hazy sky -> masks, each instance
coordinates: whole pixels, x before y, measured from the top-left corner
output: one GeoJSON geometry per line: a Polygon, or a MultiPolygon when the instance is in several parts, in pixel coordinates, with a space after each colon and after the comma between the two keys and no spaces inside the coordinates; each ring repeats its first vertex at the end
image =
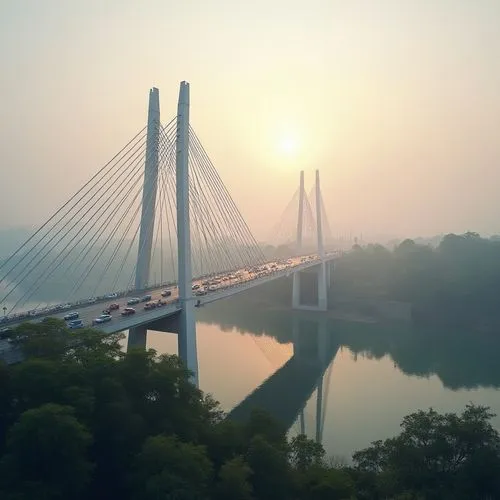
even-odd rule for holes
{"type": "Polygon", "coordinates": [[[160,90],[162,121],[167,122],[175,115],[179,81],[186,80],[191,84],[191,122],[256,236],[264,237],[277,220],[298,185],[298,170],[306,169],[306,185],[312,184],[314,169],[320,168],[325,201],[333,230],[414,235],[454,231],[500,232],[500,1],[494,0],[42,0],[0,0],[0,122],[0,225],[40,224],[145,124],[149,88],[156,85],[160,90]]]}

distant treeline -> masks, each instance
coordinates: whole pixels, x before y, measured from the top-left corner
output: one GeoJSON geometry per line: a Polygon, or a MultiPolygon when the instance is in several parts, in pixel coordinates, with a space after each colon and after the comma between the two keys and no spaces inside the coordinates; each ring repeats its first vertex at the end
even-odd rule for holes
{"type": "Polygon", "coordinates": [[[491,331],[500,325],[500,310],[497,303],[500,292],[500,242],[497,238],[485,239],[472,231],[461,235],[445,235],[437,247],[422,245],[408,239],[402,242],[391,251],[380,245],[354,246],[352,251],[340,260],[335,271],[335,288],[342,296],[357,298],[378,298],[411,302],[413,322],[420,325],[451,326],[487,331],[491,331]]]}

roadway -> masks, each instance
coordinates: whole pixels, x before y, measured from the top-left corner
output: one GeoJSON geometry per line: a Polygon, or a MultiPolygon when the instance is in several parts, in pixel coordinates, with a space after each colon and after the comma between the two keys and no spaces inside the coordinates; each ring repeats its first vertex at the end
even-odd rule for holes
{"type": "MultiPolygon", "coordinates": [[[[28,321],[38,322],[47,317],[63,319],[65,315],[71,312],[77,312],[86,327],[93,327],[109,334],[145,324],[155,320],[177,313],[181,308],[178,295],[178,289],[175,285],[170,287],[164,286],[141,292],[141,296],[135,292],[116,298],[112,298],[72,308],[67,307],[61,311],[39,315],[35,318],[27,317],[2,325],[13,328],[23,322],[28,321]],[[167,303],[161,307],[149,310],[144,310],[145,302],[130,306],[126,302],[132,298],[139,298],[144,294],[151,295],[153,303],[163,299],[167,303]],[[93,325],[93,320],[103,313],[111,303],[119,303],[120,309],[111,312],[112,320],[104,324],[93,325]],[[126,307],[133,307],[137,312],[129,316],[121,316],[121,311],[126,307]],[[170,290],[171,296],[163,298],[160,294],[165,290],[170,290]]],[[[205,287],[207,291],[206,295],[196,295],[196,289],[189,300],[196,301],[201,306],[230,296],[266,282],[283,277],[294,271],[307,269],[318,264],[318,256],[301,256],[278,261],[273,261],[250,269],[248,268],[224,274],[220,274],[215,277],[193,280],[193,286],[205,287]],[[206,281],[219,283],[210,285],[208,290],[208,285],[202,285],[206,281]]],[[[325,260],[332,260],[336,255],[328,254],[325,260]]]]}

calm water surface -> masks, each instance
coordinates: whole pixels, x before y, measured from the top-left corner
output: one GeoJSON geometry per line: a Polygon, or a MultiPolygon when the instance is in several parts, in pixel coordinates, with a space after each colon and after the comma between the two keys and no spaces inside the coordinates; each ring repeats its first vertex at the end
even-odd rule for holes
{"type": "MultiPolygon", "coordinates": [[[[403,416],[418,409],[434,408],[440,411],[461,411],[468,402],[490,406],[495,412],[500,413],[500,371],[496,359],[497,346],[490,338],[473,344],[468,336],[450,340],[408,331],[407,327],[399,326],[365,325],[357,323],[329,322],[326,329],[333,358],[326,360],[326,368],[323,375],[323,402],[321,432],[321,440],[328,454],[350,460],[353,451],[366,447],[373,441],[397,434],[403,416]]],[[[197,329],[200,388],[214,396],[226,411],[230,411],[290,360],[294,354],[290,316],[281,312],[257,316],[249,314],[238,319],[238,311],[213,308],[210,312],[202,310],[198,316],[197,329]]],[[[302,395],[304,402],[304,422],[306,433],[311,439],[316,437],[317,389],[302,395]]],[[[161,353],[177,353],[177,338],[174,334],[148,332],[148,345],[161,353]]],[[[301,384],[291,379],[283,392],[290,394],[301,384]]],[[[299,329],[304,338],[311,339],[314,335],[310,326],[299,329]]],[[[298,416],[294,415],[294,422],[290,429],[292,435],[300,431],[298,416]]],[[[494,425],[500,429],[500,417],[495,417],[494,425]]]]}

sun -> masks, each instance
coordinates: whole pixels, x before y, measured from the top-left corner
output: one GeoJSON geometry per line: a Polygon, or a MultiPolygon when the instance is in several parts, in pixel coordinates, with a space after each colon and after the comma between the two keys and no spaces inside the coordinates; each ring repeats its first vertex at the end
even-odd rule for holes
{"type": "Polygon", "coordinates": [[[291,157],[296,155],[299,149],[299,145],[298,141],[295,137],[291,136],[285,136],[280,139],[279,145],[279,149],[281,153],[287,156],[291,157]]]}

